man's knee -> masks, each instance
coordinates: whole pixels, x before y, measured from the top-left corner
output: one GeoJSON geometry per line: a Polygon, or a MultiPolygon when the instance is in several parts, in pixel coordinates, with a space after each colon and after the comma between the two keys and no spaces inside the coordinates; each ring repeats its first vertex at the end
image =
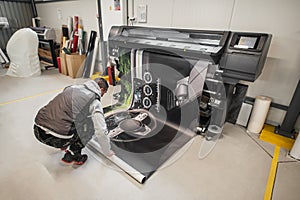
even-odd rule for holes
{"type": "Polygon", "coordinates": [[[57,138],[51,135],[46,133],[44,130],[39,127],[35,125],[34,126],[34,133],[36,138],[42,143],[52,147],[58,148],[62,148],[67,147],[70,143],[69,139],[63,139],[57,138]]]}
{"type": "Polygon", "coordinates": [[[39,126],[34,125],[34,134],[37,139],[41,142],[44,143],[45,140],[45,136],[44,138],[45,131],[38,127],[39,126]]]}

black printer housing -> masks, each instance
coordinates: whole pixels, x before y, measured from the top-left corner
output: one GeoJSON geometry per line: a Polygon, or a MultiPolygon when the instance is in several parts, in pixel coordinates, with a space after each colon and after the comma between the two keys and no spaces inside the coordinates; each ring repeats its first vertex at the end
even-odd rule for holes
{"type": "Polygon", "coordinates": [[[272,36],[271,34],[261,33],[234,32],[230,32],[229,40],[220,61],[220,67],[223,71],[223,77],[225,82],[237,82],[240,80],[249,81],[253,82],[258,78],[261,73],[264,66],[267,55],[269,48],[272,36]]]}

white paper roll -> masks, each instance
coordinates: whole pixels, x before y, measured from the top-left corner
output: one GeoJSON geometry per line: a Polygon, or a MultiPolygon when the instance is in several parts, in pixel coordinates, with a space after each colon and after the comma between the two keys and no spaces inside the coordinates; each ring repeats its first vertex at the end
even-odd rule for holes
{"type": "Polygon", "coordinates": [[[92,61],[90,68],[90,72],[89,77],[91,77],[93,75],[96,61],[98,52],[99,44],[99,37],[96,37],[95,41],[95,45],[93,50],[93,54],[92,61]]]}
{"type": "Polygon", "coordinates": [[[268,97],[264,96],[257,96],[255,100],[254,106],[250,119],[247,129],[248,132],[255,133],[257,134],[261,132],[262,129],[266,119],[269,109],[272,99],[268,97]]]}
{"type": "Polygon", "coordinates": [[[71,35],[71,34],[73,30],[73,19],[70,15],[67,19],[67,23],[69,38],[73,37],[71,35]]]}
{"type": "Polygon", "coordinates": [[[293,146],[290,152],[290,156],[294,158],[299,160],[300,158],[300,135],[299,137],[300,133],[300,131],[293,146]]]}

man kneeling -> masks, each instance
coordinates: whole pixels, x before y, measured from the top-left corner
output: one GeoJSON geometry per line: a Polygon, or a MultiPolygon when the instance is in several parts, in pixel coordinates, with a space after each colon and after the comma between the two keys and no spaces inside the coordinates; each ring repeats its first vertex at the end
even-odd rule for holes
{"type": "Polygon", "coordinates": [[[88,157],[86,154],[81,155],[81,151],[92,137],[95,134],[104,154],[111,157],[114,153],[109,149],[111,148],[104,116],[101,102],[101,98],[107,91],[109,86],[106,80],[102,78],[96,78],[98,79],[88,81],[81,85],[74,85],[67,87],[44,107],[40,109],[35,119],[34,134],[39,141],[47,145],[64,150],[66,152],[62,160],[64,163],[80,165],[84,164],[88,157]]]}

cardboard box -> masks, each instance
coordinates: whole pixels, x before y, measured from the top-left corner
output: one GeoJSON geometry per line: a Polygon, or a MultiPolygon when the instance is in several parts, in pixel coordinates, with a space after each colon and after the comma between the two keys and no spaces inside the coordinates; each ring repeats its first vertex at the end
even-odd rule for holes
{"type": "Polygon", "coordinates": [[[67,65],[66,60],[66,54],[65,53],[61,53],[60,55],[61,69],[61,73],[65,75],[68,75],[67,65]]]}
{"type": "Polygon", "coordinates": [[[69,54],[65,54],[66,56],[66,63],[67,67],[68,75],[73,78],[77,78],[82,77],[83,67],[85,66],[83,66],[85,59],[85,58],[87,56],[83,55],[76,54],[75,53],[70,55],[69,54]]]}

